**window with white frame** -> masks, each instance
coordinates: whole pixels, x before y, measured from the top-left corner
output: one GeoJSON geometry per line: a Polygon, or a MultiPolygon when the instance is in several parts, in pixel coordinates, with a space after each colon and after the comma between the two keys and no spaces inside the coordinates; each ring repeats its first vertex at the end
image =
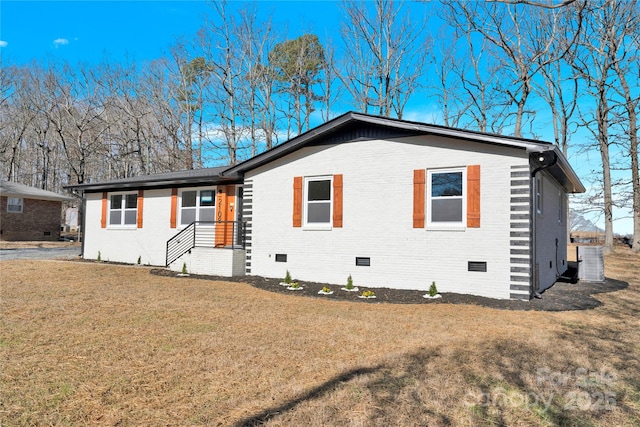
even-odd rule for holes
{"type": "Polygon", "coordinates": [[[332,222],[332,177],[328,176],[322,177],[309,177],[305,178],[304,193],[304,205],[305,211],[304,216],[305,222],[305,226],[312,227],[320,227],[331,226],[332,222]]]}
{"type": "Polygon", "coordinates": [[[180,224],[184,226],[188,225],[195,221],[208,222],[215,222],[215,189],[186,189],[181,192],[180,215],[180,224]]]}
{"type": "Polygon", "coordinates": [[[23,199],[21,198],[9,197],[7,199],[7,212],[14,213],[22,213],[23,211],[23,199]]]}
{"type": "Polygon", "coordinates": [[[458,226],[464,226],[464,221],[466,214],[466,187],[465,168],[458,169],[434,170],[427,170],[427,221],[429,226],[437,227],[458,226]]]}
{"type": "Polygon", "coordinates": [[[137,200],[138,196],[137,193],[126,193],[122,194],[110,194],[109,215],[109,226],[129,226],[133,227],[137,225],[137,200]]]}

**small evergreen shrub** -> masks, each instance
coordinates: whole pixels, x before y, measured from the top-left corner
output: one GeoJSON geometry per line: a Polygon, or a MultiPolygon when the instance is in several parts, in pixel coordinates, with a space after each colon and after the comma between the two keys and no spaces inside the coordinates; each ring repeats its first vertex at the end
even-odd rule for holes
{"type": "Polygon", "coordinates": [[[291,276],[289,271],[287,269],[285,277],[283,281],[283,282],[287,284],[291,284],[292,280],[291,276]]]}
{"type": "Polygon", "coordinates": [[[187,267],[186,262],[184,262],[182,268],[181,274],[186,274],[184,275],[188,274],[187,271],[187,267]]]}
{"type": "Polygon", "coordinates": [[[347,283],[345,287],[346,289],[350,290],[354,288],[353,280],[351,275],[349,275],[347,281],[347,283]]]}
{"type": "Polygon", "coordinates": [[[438,292],[435,281],[431,283],[431,285],[428,292],[429,296],[433,297],[437,295],[438,293],[438,292]]]}

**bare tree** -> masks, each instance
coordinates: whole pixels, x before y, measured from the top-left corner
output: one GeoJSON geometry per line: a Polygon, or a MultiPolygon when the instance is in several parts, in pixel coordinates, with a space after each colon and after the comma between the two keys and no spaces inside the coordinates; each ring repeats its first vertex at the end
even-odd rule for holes
{"type": "MultiPolygon", "coordinates": [[[[572,133],[570,126],[578,105],[580,81],[575,75],[569,64],[564,59],[557,59],[555,52],[566,50],[568,58],[576,48],[575,36],[581,29],[583,23],[576,20],[581,14],[576,13],[574,7],[566,7],[551,19],[557,19],[560,23],[557,27],[557,33],[547,35],[552,41],[552,46],[549,53],[538,58],[538,64],[540,68],[541,79],[534,83],[534,90],[546,103],[550,107],[553,129],[554,141],[561,149],[564,155],[568,154],[569,141],[572,133]]],[[[543,30],[551,30],[551,25],[547,27],[543,26],[543,30]]]]}
{"type": "Polygon", "coordinates": [[[95,166],[95,162],[100,154],[104,154],[103,135],[107,128],[102,119],[105,110],[103,105],[99,104],[98,87],[88,68],[84,67],[73,68],[68,64],[64,64],[61,69],[51,68],[45,76],[38,95],[44,100],[40,107],[40,113],[44,115],[50,123],[61,144],[68,165],[73,176],[72,182],[79,183],[84,183],[89,173],[90,167],[95,166]]]}
{"type": "Polygon", "coordinates": [[[277,79],[281,93],[288,99],[286,103],[291,106],[286,112],[289,123],[294,125],[297,135],[309,129],[309,118],[314,109],[315,102],[321,99],[315,92],[315,86],[321,82],[321,72],[324,62],[324,50],[317,36],[312,34],[306,34],[295,39],[285,41],[276,45],[269,53],[269,66],[273,72],[273,76],[277,79]]]}
{"type": "Polygon", "coordinates": [[[270,149],[273,145],[273,138],[275,134],[275,118],[276,112],[275,103],[273,98],[275,82],[275,75],[265,64],[269,63],[267,54],[272,48],[272,27],[270,17],[260,23],[257,19],[258,14],[253,6],[240,10],[240,21],[238,31],[239,42],[243,53],[242,58],[242,69],[245,77],[246,91],[246,107],[245,120],[249,128],[250,150],[250,156],[253,157],[261,151],[260,145],[263,141],[266,149],[270,149]]]}
{"type": "Polygon", "coordinates": [[[611,52],[617,56],[612,62],[613,69],[619,84],[612,87],[621,98],[620,104],[626,116],[626,126],[624,126],[625,141],[631,169],[632,209],[633,214],[634,234],[632,248],[634,252],[640,252],[640,179],[638,155],[638,111],[640,103],[640,73],[638,66],[640,59],[640,11],[637,3],[629,1],[618,4],[619,10],[616,15],[621,19],[616,29],[620,32],[618,36],[613,36],[611,42],[611,52]],[[635,91],[631,89],[630,80],[634,82],[635,91]]]}
{"type": "MultiPolygon", "coordinates": [[[[527,109],[527,102],[533,89],[532,84],[534,78],[541,68],[562,58],[567,52],[580,32],[579,25],[572,36],[568,37],[569,42],[562,45],[562,49],[554,50],[556,39],[561,21],[558,14],[554,10],[518,7],[512,4],[476,2],[445,3],[449,10],[448,16],[451,24],[464,31],[472,30],[489,42],[495,50],[494,55],[502,61],[499,70],[506,72],[503,80],[509,83],[501,89],[508,95],[510,102],[515,108],[514,112],[513,135],[522,137],[524,123],[534,112],[527,109]]],[[[576,8],[577,14],[576,21],[581,22],[582,7],[576,8]]]]}
{"type": "Polygon", "coordinates": [[[211,76],[211,83],[209,87],[209,107],[215,110],[216,121],[219,127],[217,134],[221,136],[221,144],[213,147],[215,151],[221,151],[222,158],[227,159],[228,163],[232,165],[236,164],[244,134],[243,117],[243,102],[246,96],[243,92],[246,88],[243,81],[242,52],[241,46],[237,41],[239,26],[226,1],[210,2],[216,19],[208,21],[198,34],[198,46],[205,60],[211,76]]]}
{"type": "Polygon", "coordinates": [[[356,106],[364,112],[368,112],[370,107],[377,115],[389,117],[394,114],[401,119],[407,102],[417,89],[419,80],[425,70],[428,48],[428,43],[423,34],[424,22],[411,22],[408,13],[404,19],[400,17],[403,2],[396,3],[392,0],[374,0],[372,14],[366,2],[349,1],[342,3],[348,22],[342,27],[342,37],[346,50],[340,79],[352,97],[356,106]]]}
{"type": "MultiPolygon", "coordinates": [[[[631,2],[620,2],[613,0],[606,0],[600,3],[591,5],[585,17],[585,31],[577,50],[571,57],[571,64],[587,84],[588,92],[595,106],[593,111],[582,111],[584,124],[594,135],[600,155],[602,171],[601,179],[603,208],[605,228],[605,252],[610,253],[614,251],[613,238],[613,211],[615,203],[613,198],[611,168],[612,164],[610,151],[613,143],[611,133],[614,123],[612,123],[613,97],[617,90],[624,94],[625,90],[617,70],[623,71],[623,64],[615,64],[625,60],[629,54],[623,41],[629,36],[637,33],[637,28],[629,19],[628,4],[635,8],[631,2]]],[[[625,102],[626,108],[634,106],[625,102]]],[[[637,136],[637,126],[634,134],[637,136]]]]}

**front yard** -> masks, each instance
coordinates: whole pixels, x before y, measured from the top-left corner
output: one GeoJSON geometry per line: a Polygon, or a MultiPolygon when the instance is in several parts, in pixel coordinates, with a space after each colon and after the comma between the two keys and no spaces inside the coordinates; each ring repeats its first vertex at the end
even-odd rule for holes
{"type": "Polygon", "coordinates": [[[513,311],[463,305],[439,304],[364,304],[267,292],[244,284],[150,275],[148,268],[61,261],[9,261],[0,263],[0,426],[45,425],[320,425],[640,425],[640,258],[624,250],[606,260],[607,276],[630,282],[626,290],[595,296],[605,304],[593,310],[565,312],[513,311]]]}

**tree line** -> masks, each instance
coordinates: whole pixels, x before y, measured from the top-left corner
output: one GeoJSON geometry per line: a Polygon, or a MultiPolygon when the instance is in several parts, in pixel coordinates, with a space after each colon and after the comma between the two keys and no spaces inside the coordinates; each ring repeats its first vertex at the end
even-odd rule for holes
{"type": "Polygon", "coordinates": [[[417,111],[430,112],[431,121],[441,125],[523,137],[552,139],[564,153],[591,152],[600,166],[582,178],[591,191],[572,202],[579,211],[598,210],[604,217],[606,246],[613,248],[613,207],[632,209],[634,220],[634,247],[640,249],[640,178],[638,174],[638,116],[640,100],[640,7],[636,1],[609,0],[445,2],[406,3],[392,0],[346,1],[340,4],[343,18],[341,32],[324,41],[311,32],[286,40],[258,4],[210,1],[210,14],[194,37],[174,43],[167,56],[148,62],[102,60],[99,64],[51,62],[26,65],[2,64],[0,71],[0,153],[2,178],[58,192],[62,186],[178,170],[230,164],[249,158],[348,110],[404,119],[413,119],[417,111]]]}

